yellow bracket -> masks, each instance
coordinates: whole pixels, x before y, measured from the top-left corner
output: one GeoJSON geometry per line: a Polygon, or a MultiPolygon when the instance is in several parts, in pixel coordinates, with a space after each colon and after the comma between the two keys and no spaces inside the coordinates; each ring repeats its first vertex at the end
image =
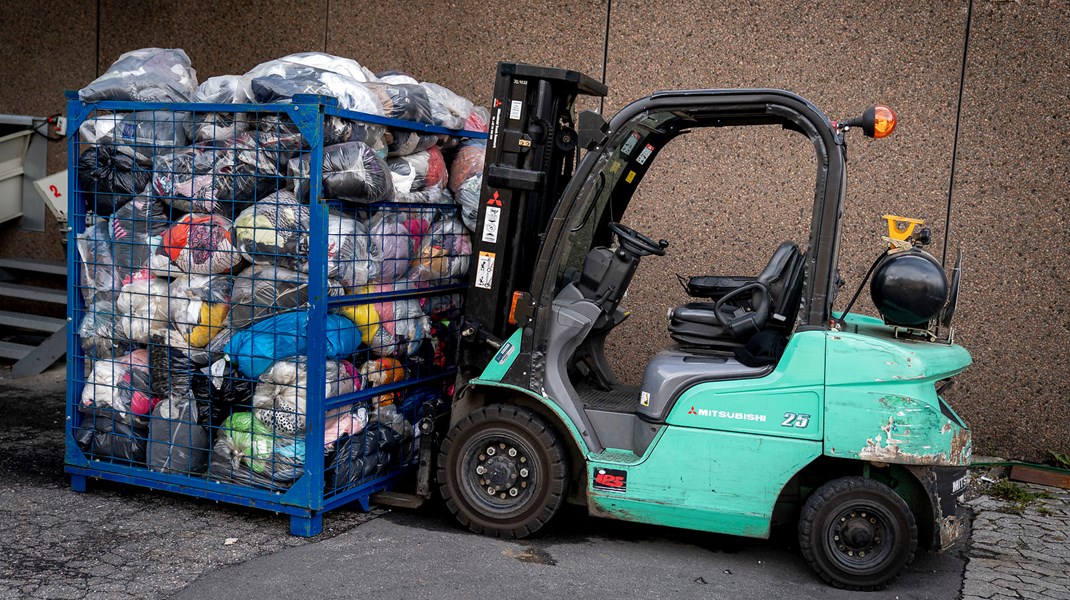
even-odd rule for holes
{"type": "Polygon", "coordinates": [[[882,215],[888,224],[888,237],[900,241],[905,241],[911,236],[918,225],[924,225],[924,220],[891,215],[882,215]]]}

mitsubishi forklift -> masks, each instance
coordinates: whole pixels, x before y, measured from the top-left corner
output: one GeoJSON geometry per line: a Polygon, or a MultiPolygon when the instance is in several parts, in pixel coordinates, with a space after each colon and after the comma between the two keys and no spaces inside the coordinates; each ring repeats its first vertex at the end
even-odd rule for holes
{"type": "Polygon", "coordinates": [[[972,360],[951,334],[959,269],[948,278],[940,263],[922,249],[931,237],[920,221],[891,216],[869,289],[881,317],[863,316],[835,306],[840,280],[837,267],[841,220],[846,200],[846,137],[854,128],[875,139],[891,133],[896,117],[888,107],[870,107],[861,116],[836,123],[799,95],[772,89],[666,91],[636,100],[607,122],[594,111],[573,115],[578,96],[604,97],[607,86],[575,71],[501,62],[495,83],[485,169],[461,338],[459,374],[447,429],[439,445],[434,469],[441,496],[458,521],[477,533],[510,538],[529,537],[551,520],[565,501],[584,505],[593,516],[764,539],[776,522],[796,521],[801,553],[820,577],[839,588],[881,589],[906,569],[918,548],[944,550],[964,533],[956,502],[965,487],[971,452],[970,430],[940,394],[972,360]],[[665,324],[674,343],[649,360],[638,388],[620,383],[605,356],[605,342],[629,313],[623,303],[637,267],[672,251],[672,240],[655,240],[627,225],[629,201],[663,148],[676,137],[698,128],[772,126],[808,138],[818,159],[809,238],[783,242],[761,272],[745,278],[699,272],[685,281],[693,302],[669,309],[665,324]]]}

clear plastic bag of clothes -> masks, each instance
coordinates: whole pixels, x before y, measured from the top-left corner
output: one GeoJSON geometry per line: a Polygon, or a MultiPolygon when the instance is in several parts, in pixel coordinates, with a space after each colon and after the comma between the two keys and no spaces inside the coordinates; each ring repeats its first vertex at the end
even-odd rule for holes
{"type": "Polygon", "coordinates": [[[182,341],[192,347],[203,348],[227,326],[229,313],[232,278],[225,275],[180,275],[172,281],[169,290],[170,299],[168,308],[172,326],[182,337],[182,341]]]}
{"type": "Polygon", "coordinates": [[[121,152],[113,144],[87,147],[79,156],[78,171],[79,188],[84,195],[87,212],[92,212],[103,217],[110,215],[134,197],[145,190],[151,179],[151,169],[138,165],[134,158],[121,152]]]}
{"type": "Polygon", "coordinates": [[[221,481],[268,488],[287,488],[304,473],[304,445],[303,440],[278,436],[269,428],[254,418],[251,412],[236,412],[226,420],[217,432],[217,440],[213,448],[211,463],[209,467],[209,478],[221,481]]]}
{"type": "Polygon", "coordinates": [[[115,128],[122,116],[112,113],[106,113],[102,111],[98,111],[94,116],[83,121],[78,130],[78,140],[83,147],[90,145],[99,145],[112,144],[114,140],[113,136],[115,128]]]}
{"type": "Polygon", "coordinates": [[[169,299],[169,287],[167,279],[152,278],[134,281],[124,285],[116,301],[116,305],[119,315],[116,323],[118,331],[123,338],[132,342],[144,344],[154,335],[165,336],[170,327],[170,319],[168,313],[169,299]]]}
{"type": "Polygon", "coordinates": [[[128,423],[135,417],[147,417],[161,399],[152,390],[148,351],[143,348],[113,359],[101,359],[94,361],[82,391],[81,402],[83,406],[116,411],[118,418],[128,423]]]}
{"type": "Polygon", "coordinates": [[[161,244],[156,253],[150,260],[150,269],[157,274],[173,274],[172,266],[185,273],[227,273],[242,262],[242,258],[232,245],[232,225],[229,220],[218,215],[189,214],[176,221],[162,236],[161,244]]]}
{"type": "MultiPolygon", "coordinates": [[[[357,141],[325,147],[323,152],[322,173],[322,195],[326,198],[345,200],[363,204],[389,201],[393,196],[394,191],[389,169],[386,162],[368,144],[357,141]]],[[[311,156],[305,155],[289,162],[289,171],[295,179],[295,192],[297,197],[303,200],[308,200],[311,156]]]]}
{"type": "Polygon", "coordinates": [[[275,264],[281,261],[288,266],[295,265],[300,259],[299,250],[309,233],[310,221],[309,206],[300,202],[290,191],[281,190],[264,197],[243,211],[235,220],[236,247],[249,262],[275,264]]]}
{"type": "Polygon", "coordinates": [[[434,124],[450,129],[462,129],[474,107],[471,101],[438,84],[423,81],[420,85],[425,89],[431,105],[431,114],[434,124]]]}
{"type": "Polygon", "coordinates": [[[261,192],[266,193],[277,185],[277,175],[266,173],[257,175],[256,166],[238,160],[239,156],[246,156],[255,161],[255,153],[230,144],[227,148],[219,150],[201,147],[185,148],[158,154],[155,160],[152,184],[153,193],[164,200],[174,209],[189,213],[213,213],[232,218],[256,198],[261,192]]]}
{"type": "MultiPolygon", "coordinates": [[[[308,300],[308,278],[306,274],[274,264],[255,264],[234,275],[231,297],[230,327],[235,330],[244,329],[251,324],[287,311],[307,306],[308,300]]],[[[345,295],[345,288],[333,280],[328,280],[328,296],[345,295]]]]}
{"type": "Polygon", "coordinates": [[[291,72],[294,67],[301,66],[311,67],[321,71],[339,74],[357,82],[375,81],[376,77],[373,73],[354,60],[325,53],[312,51],[295,53],[257,65],[244,76],[249,79],[271,75],[285,75],[291,72]]]}
{"type": "Polygon", "coordinates": [[[157,152],[170,152],[172,149],[188,145],[188,133],[191,117],[188,112],[166,111],[143,111],[124,114],[112,133],[118,150],[123,153],[133,157],[141,165],[152,165],[157,152]]]}
{"type": "MultiPolygon", "coordinates": [[[[249,128],[246,112],[201,112],[195,114],[189,136],[201,143],[219,143],[234,139],[249,128]]],[[[247,104],[252,98],[251,86],[245,76],[225,75],[210,78],[201,83],[191,95],[190,102],[221,104],[247,104]]]]}
{"type": "Polygon", "coordinates": [[[438,134],[413,131],[404,129],[393,128],[388,130],[387,143],[387,156],[392,157],[406,156],[437,146],[444,136],[438,134]]]}
{"type": "Polygon", "coordinates": [[[120,356],[130,351],[131,345],[122,333],[118,323],[122,316],[118,311],[112,299],[100,299],[86,306],[85,313],[79,326],[78,333],[83,351],[88,358],[97,359],[106,359],[120,356]]]}
{"type": "Polygon", "coordinates": [[[202,474],[207,471],[211,452],[211,440],[208,432],[198,421],[198,414],[193,403],[188,398],[171,397],[158,404],[153,411],[150,418],[146,460],[150,469],[161,472],[174,473],[202,474]]]}
{"type": "Polygon", "coordinates": [[[485,141],[481,140],[475,141],[469,140],[462,143],[454,154],[449,166],[449,188],[454,194],[458,193],[466,181],[475,177],[481,176],[484,170],[486,150],[485,141]]]}
{"type": "Polygon", "coordinates": [[[426,150],[405,156],[389,158],[388,163],[394,188],[398,194],[407,194],[424,190],[430,188],[442,188],[447,184],[448,174],[441,150],[434,146],[426,150]]]}
{"type": "MultiPolygon", "coordinates": [[[[369,237],[367,225],[333,210],[328,214],[327,241],[327,278],[348,288],[359,287],[367,284],[371,276],[372,262],[369,252],[369,237]]],[[[302,260],[299,265],[300,272],[308,273],[310,263],[306,260],[302,260]]],[[[303,255],[309,255],[310,249],[303,246],[299,252],[303,255]]]]}
{"type": "Polygon", "coordinates": [[[449,284],[463,279],[467,276],[471,253],[471,241],[468,231],[457,218],[442,218],[433,223],[428,233],[422,237],[420,246],[413,257],[408,276],[410,281],[416,283],[418,287],[429,287],[449,284]]]}
{"type": "Polygon", "coordinates": [[[239,200],[256,201],[267,193],[290,187],[286,171],[288,162],[306,147],[306,142],[300,131],[277,131],[273,129],[263,130],[256,129],[239,135],[232,146],[225,146],[221,152],[232,153],[235,172],[235,190],[234,197],[239,200]]]}
{"type": "Polygon", "coordinates": [[[189,58],[182,49],[145,48],[124,53],[107,71],[79,92],[79,99],[84,102],[92,102],[108,100],[154,102],[186,102],[197,85],[197,77],[189,58]]]}
{"type": "Polygon", "coordinates": [[[382,114],[387,117],[428,124],[433,124],[431,112],[431,103],[425,89],[417,84],[380,82],[368,82],[363,85],[374,94],[382,108],[382,114]]]}
{"type": "Polygon", "coordinates": [[[370,254],[378,264],[376,282],[392,282],[404,277],[408,270],[415,245],[415,241],[406,222],[408,215],[393,211],[379,211],[372,217],[369,225],[370,245],[370,254]]]}
{"type": "Polygon", "coordinates": [[[476,221],[478,218],[479,206],[483,175],[480,173],[470,178],[465,180],[458,191],[455,194],[454,199],[456,203],[460,205],[462,220],[466,227],[471,231],[476,231],[476,221]]]}
{"type": "MultiPolygon", "coordinates": [[[[254,390],[253,403],[253,414],[257,419],[277,432],[292,436],[303,434],[306,429],[306,396],[309,384],[307,357],[301,356],[275,362],[259,378],[254,390]]],[[[351,393],[359,389],[356,369],[346,361],[327,360],[325,366],[325,399],[351,393]]]]}
{"type": "Polygon", "coordinates": [[[382,108],[376,96],[360,82],[345,75],[305,65],[277,61],[277,66],[266,70],[267,74],[261,75],[259,70],[263,65],[255,68],[246,75],[250,80],[253,97],[256,102],[265,104],[290,102],[295,95],[312,94],[336,98],[341,109],[376,115],[382,115],[382,108]]]}
{"type": "MultiPolygon", "coordinates": [[[[295,311],[276,316],[256,323],[245,329],[236,331],[223,349],[228,360],[236,365],[242,374],[250,378],[257,378],[276,361],[287,358],[307,355],[308,339],[308,311],[295,311]]],[[[349,356],[356,352],[361,342],[360,331],[351,320],[336,314],[327,314],[324,326],[324,353],[327,358],[340,358],[349,356]]]]}
{"type": "Polygon", "coordinates": [[[117,273],[124,285],[136,279],[147,277],[147,268],[155,247],[159,245],[162,235],[170,226],[164,204],[159,200],[146,195],[141,195],[136,197],[109,217],[108,226],[112,238],[111,249],[117,273]]]}
{"type": "Polygon", "coordinates": [[[76,242],[83,273],[82,295],[88,305],[97,298],[114,299],[122,285],[122,278],[115,264],[115,259],[112,253],[111,231],[107,220],[98,220],[79,235],[76,242]]]}
{"type": "MultiPolygon", "coordinates": [[[[430,326],[430,320],[422,308],[419,299],[400,299],[398,300],[383,300],[363,305],[339,309],[339,313],[354,323],[361,330],[365,343],[376,356],[405,358],[417,352],[422,341],[427,337],[430,326]]],[[[386,293],[411,289],[407,281],[400,284],[375,284],[366,286],[359,291],[363,294],[386,293]]]]}
{"type": "Polygon", "coordinates": [[[415,85],[419,84],[418,80],[404,72],[396,70],[387,70],[375,74],[375,80],[386,83],[397,85],[415,85]]]}

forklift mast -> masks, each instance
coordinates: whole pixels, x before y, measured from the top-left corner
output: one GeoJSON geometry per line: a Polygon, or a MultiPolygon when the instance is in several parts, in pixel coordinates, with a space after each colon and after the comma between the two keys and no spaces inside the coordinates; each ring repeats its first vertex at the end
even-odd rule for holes
{"type": "Polygon", "coordinates": [[[578,158],[577,135],[572,114],[577,95],[606,96],[607,86],[576,71],[504,62],[498,65],[490,117],[488,142],[476,232],[473,239],[475,267],[471,269],[466,301],[464,335],[466,351],[477,350],[470,357],[479,365],[478,356],[496,347],[510,332],[514,293],[529,293],[534,265],[548,222],[561,195],[573,174],[578,158]],[[471,341],[481,348],[472,348],[471,341]]]}

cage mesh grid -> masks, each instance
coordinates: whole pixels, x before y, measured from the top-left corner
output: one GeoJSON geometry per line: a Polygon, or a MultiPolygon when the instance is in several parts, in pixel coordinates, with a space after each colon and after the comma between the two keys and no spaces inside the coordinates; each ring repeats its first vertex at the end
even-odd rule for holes
{"type": "Polygon", "coordinates": [[[414,461],[420,441],[415,422],[446,406],[455,365],[457,329],[470,252],[470,237],[446,188],[448,173],[438,143],[448,138],[430,127],[347,113],[318,102],[298,104],[292,106],[107,103],[73,108],[79,132],[70,140],[72,170],[71,257],[77,260],[69,311],[77,328],[69,354],[69,439],[84,456],[68,451],[68,465],[121,474],[129,481],[155,487],[225,491],[225,499],[262,498],[266,489],[307,511],[337,504],[414,461]],[[433,141],[411,154],[394,156],[401,133],[433,141]]]}

